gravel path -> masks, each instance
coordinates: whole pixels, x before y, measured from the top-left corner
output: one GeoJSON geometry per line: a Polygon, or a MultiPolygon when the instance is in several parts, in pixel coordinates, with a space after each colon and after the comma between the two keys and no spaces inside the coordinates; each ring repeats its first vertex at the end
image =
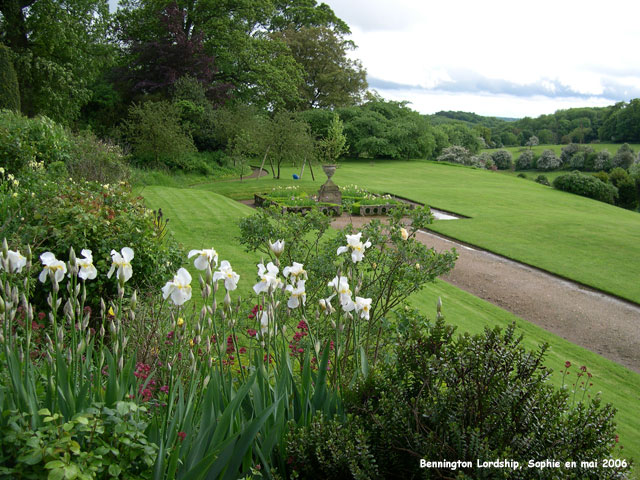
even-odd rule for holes
{"type": "MultiPolygon", "coordinates": [[[[640,373],[640,306],[616,298],[557,277],[553,275],[488,252],[472,248],[430,232],[417,233],[417,239],[437,251],[457,249],[459,256],[454,269],[442,279],[566,339],[640,373]]],[[[333,225],[340,229],[351,221],[356,228],[369,221],[369,218],[343,216],[334,220],[333,225]]]]}

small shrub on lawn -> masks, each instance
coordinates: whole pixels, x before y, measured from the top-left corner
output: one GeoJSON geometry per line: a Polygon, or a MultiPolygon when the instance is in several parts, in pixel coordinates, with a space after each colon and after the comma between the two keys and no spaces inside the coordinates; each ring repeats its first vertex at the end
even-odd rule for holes
{"type": "Polygon", "coordinates": [[[558,158],[553,150],[548,149],[543,151],[541,155],[538,159],[535,167],[539,170],[555,170],[561,166],[561,160],[558,158]]]}
{"type": "Polygon", "coordinates": [[[550,186],[550,183],[546,175],[539,175],[535,178],[535,182],[539,183],[543,185],[550,186]]]}
{"type": "Polygon", "coordinates": [[[597,171],[609,171],[612,167],[612,160],[610,152],[607,150],[600,150],[596,155],[594,162],[593,169],[597,171]]]}
{"type": "Polygon", "coordinates": [[[494,163],[499,170],[505,170],[510,169],[513,165],[513,161],[512,156],[510,152],[506,150],[499,150],[492,153],[491,156],[494,163]]]}
{"type": "Polygon", "coordinates": [[[557,189],[587,197],[607,203],[614,204],[618,196],[618,189],[611,184],[607,184],[592,175],[584,174],[576,171],[568,174],[557,177],[553,182],[553,186],[557,189]]]}
{"type": "Polygon", "coordinates": [[[626,170],[634,163],[635,159],[635,155],[633,151],[630,146],[625,142],[618,150],[615,155],[612,159],[612,166],[622,168],[626,170]]]}
{"type": "Polygon", "coordinates": [[[468,165],[470,161],[471,157],[471,153],[465,148],[461,146],[456,145],[452,145],[452,146],[445,148],[440,156],[438,156],[436,160],[440,162],[445,162],[456,163],[464,165],[468,165]]]}
{"type": "Polygon", "coordinates": [[[521,153],[516,162],[516,170],[527,170],[533,168],[534,165],[535,155],[532,150],[526,150],[521,153]]]}

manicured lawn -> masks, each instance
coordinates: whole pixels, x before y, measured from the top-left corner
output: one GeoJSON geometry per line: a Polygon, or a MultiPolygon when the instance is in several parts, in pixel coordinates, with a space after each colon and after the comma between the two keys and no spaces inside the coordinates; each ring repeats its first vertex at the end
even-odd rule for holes
{"type": "Polygon", "coordinates": [[[370,188],[402,195],[414,200],[470,217],[464,220],[434,222],[433,230],[639,303],[640,299],[640,229],[640,214],[524,180],[488,171],[439,164],[432,162],[376,162],[373,166],[368,163],[351,163],[338,170],[334,178],[337,184],[354,183],[370,188]]]}
{"type": "MultiPolygon", "coordinates": [[[[586,365],[594,377],[594,392],[601,391],[604,401],[613,403],[619,410],[617,418],[621,442],[624,446],[623,457],[640,459],[640,418],[637,414],[637,407],[640,401],[640,376],[614,363],[528,323],[497,307],[439,280],[413,297],[412,301],[415,306],[431,317],[435,317],[435,305],[438,297],[443,298],[446,321],[457,326],[460,333],[467,331],[474,333],[481,332],[484,326],[505,326],[515,321],[519,332],[525,336],[524,344],[533,350],[546,341],[552,346],[547,356],[547,365],[555,370],[552,382],[557,385],[561,384],[560,370],[568,359],[575,366],[586,365]]],[[[186,249],[215,247],[222,259],[227,259],[241,276],[239,291],[243,296],[247,296],[256,279],[256,265],[260,260],[256,255],[247,253],[237,241],[238,232],[237,221],[242,215],[251,215],[251,209],[225,197],[197,188],[189,189],[154,186],[145,188],[141,192],[150,207],[163,209],[166,217],[170,219],[169,228],[186,249]]],[[[255,185],[266,185],[274,181],[262,179],[253,181],[255,185]]],[[[250,185],[249,181],[244,185],[235,184],[236,192],[250,185]]],[[[197,272],[189,261],[189,269],[197,280],[197,272]]],[[[194,282],[194,298],[198,297],[196,280],[194,282]]],[[[348,171],[350,167],[345,167],[343,172],[348,171]]]]}
{"type": "MultiPolygon", "coordinates": [[[[433,230],[636,302],[640,303],[640,254],[640,214],[582,197],[563,192],[519,178],[494,172],[428,162],[377,161],[373,162],[350,162],[343,164],[334,177],[337,184],[344,185],[351,183],[382,192],[391,192],[439,208],[472,217],[464,220],[434,222],[433,230]]],[[[322,181],[319,174],[314,183],[306,172],[303,180],[292,180],[291,175],[297,168],[285,168],[281,181],[266,177],[239,182],[219,182],[201,185],[195,188],[208,190],[235,198],[251,198],[254,193],[267,191],[278,185],[297,185],[309,191],[317,191],[322,181]]]]}

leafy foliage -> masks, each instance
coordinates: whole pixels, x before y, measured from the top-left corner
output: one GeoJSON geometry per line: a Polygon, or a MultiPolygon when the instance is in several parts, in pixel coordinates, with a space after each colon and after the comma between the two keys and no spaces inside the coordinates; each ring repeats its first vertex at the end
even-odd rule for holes
{"type": "MultiPolygon", "coordinates": [[[[3,235],[11,242],[17,244],[30,244],[36,258],[46,250],[58,255],[66,255],[70,247],[75,246],[79,250],[86,248],[92,250],[95,265],[106,271],[111,263],[110,253],[112,249],[127,246],[134,248],[136,253],[134,264],[139,273],[133,283],[137,289],[145,291],[165,279],[177,264],[181,251],[164,230],[164,220],[146,209],[141,197],[134,197],[124,183],[112,185],[70,180],[63,164],[58,163],[48,170],[38,167],[24,171],[19,177],[19,188],[0,189],[0,198],[3,205],[2,218],[3,235]],[[61,174],[56,174],[55,166],[61,167],[61,174]]],[[[88,283],[88,290],[93,300],[92,308],[98,308],[100,298],[115,298],[115,286],[104,277],[88,283]]],[[[0,187],[11,184],[5,180],[0,187]]]]}
{"type": "Polygon", "coordinates": [[[594,176],[575,171],[568,174],[557,177],[553,182],[554,188],[576,194],[584,196],[608,203],[614,204],[618,196],[618,189],[612,185],[604,183],[594,176]]]}
{"type": "Polygon", "coordinates": [[[67,132],[60,126],[46,117],[27,118],[19,113],[3,109],[0,113],[0,150],[1,164],[10,172],[16,173],[24,167],[32,163],[41,163],[46,166],[56,162],[68,162],[72,151],[72,143],[67,132]]]}
{"type": "Polygon", "coordinates": [[[139,104],[135,104],[130,107],[128,118],[122,122],[126,140],[133,146],[133,152],[137,161],[143,165],[159,167],[163,165],[174,166],[176,161],[182,156],[196,151],[192,138],[180,123],[180,113],[179,106],[165,101],[155,102],[150,101],[139,104]]]}
{"type": "Polygon", "coordinates": [[[129,36],[131,61],[126,67],[123,80],[131,83],[132,92],[139,93],[167,92],[182,76],[188,76],[196,81],[203,87],[208,98],[215,103],[222,103],[232,85],[216,83],[215,79],[217,72],[213,56],[205,54],[203,32],[198,30],[189,31],[186,21],[187,11],[174,2],[167,5],[160,14],[161,34],[156,38],[145,41],[129,36]]]}
{"type": "Polygon", "coordinates": [[[510,169],[513,165],[513,161],[512,156],[510,152],[506,150],[497,150],[499,151],[492,152],[491,156],[494,163],[499,170],[503,170],[510,169]]]}
{"type": "Polygon", "coordinates": [[[524,150],[519,156],[517,160],[515,165],[517,170],[527,170],[533,168],[534,163],[535,159],[535,155],[532,150],[524,150]]]}
{"type": "MultiPolygon", "coordinates": [[[[533,458],[564,458],[578,461],[610,457],[615,447],[614,410],[611,405],[603,405],[598,396],[591,396],[585,366],[580,371],[573,392],[556,389],[546,382],[551,372],[542,364],[548,348],[545,344],[535,351],[524,350],[512,324],[505,331],[485,329],[483,334],[454,336],[454,328],[445,324],[441,316],[432,324],[413,311],[399,312],[398,325],[400,340],[396,350],[396,361],[386,366],[382,372],[370,376],[346,396],[345,407],[363,427],[369,439],[367,452],[372,452],[382,478],[423,478],[426,472],[419,467],[419,459],[442,460],[469,460],[475,468],[475,460],[516,459],[522,464],[533,458]]],[[[582,469],[568,472],[576,478],[623,478],[628,467],[617,469],[582,469]]],[[[556,478],[557,470],[536,471],[537,478],[556,478]]],[[[530,478],[530,473],[509,470],[509,478],[530,478]]],[[[450,475],[450,469],[433,468],[427,471],[431,475],[450,475]]],[[[460,469],[476,479],[479,469],[460,469]]],[[[491,473],[484,475],[478,478],[493,478],[491,473]]]]}
{"type": "Polygon", "coordinates": [[[41,114],[66,124],[76,119],[80,113],[80,109],[87,103],[90,97],[89,86],[112,61],[113,46],[107,43],[108,3],[98,0],[71,0],[63,3],[53,0],[40,1],[23,0],[0,2],[2,40],[13,51],[15,68],[20,86],[22,112],[30,116],[41,114]]]}
{"type": "Polygon", "coordinates": [[[119,401],[112,409],[100,404],[95,404],[82,413],[68,420],[58,413],[52,413],[46,408],[38,412],[43,424],[34,428],[27,413],[16,411],[3,413],[9,417],[0,425],[0,474],[23,478],[77,478],[84,479],[114,477],[126,472],[127,478],[136,479],[149,478],[148,473],[156,458],[158,447],[148,441],[144,433],[147,426],[145,419],[147,408],[132,402],[119,401]]]}
{"type": "Polygon", "coordinates": [[[538,170],[554,170],[561,166],[561,160],[558,158],[553,150],[548,149],[543,151],[541,155],[538,159],[536,165],[538,170]]]}
{"type": "Polygon", "coordinates": [[[8,48],[1,44],[0,45],[0,110],[7,109],[19,112],[20,110],[20,95],[18,81],[11,57],[11,52],[8,48]]]}
{"type": "Polygon", "coordinates": [[[314,418],[310,425],[295,429],[292,424],[287,439],[287,447],[286,454],[290,462],[288,466],[291,473],[289,478],[315,479],[338,478],[348,478],[364,480],[379,478],[378,469],[373,455],[369,450],[365,429],[361,427],[355,418],[349,418],[344,422],[328,419],[321,414],[314,418]]]}
{"type": "Polygon", "coordinates": [[[296,62],[302,66],[304,73],[303,82],[300,88],[300,103],[291,107],[312,108],[332,108],[349,106],[359,103],[367,87],[366,73],[360,62],[348,58],[347,51],[355,48],[354,42],[344,39],[340,33],[328,27],[303,27],[301,28],[290,28],[273,34],[275,38],[281,39],[289,48],[296,62]]]}

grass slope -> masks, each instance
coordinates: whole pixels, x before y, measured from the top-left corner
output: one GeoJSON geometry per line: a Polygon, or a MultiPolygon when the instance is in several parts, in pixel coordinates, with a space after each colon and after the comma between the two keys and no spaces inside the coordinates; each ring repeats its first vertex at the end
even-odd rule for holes
{"type": "MultiPolygon", "coordinates": [[[[623,144],[605,143],[599,143],[597,144],[587,144],[583,145],[591,148],[596,152],[603,150],[608,150],[613,156],[623,144]]],[[[532,147],[532,151],[538,156],[541,155],[544,150],[553,150],[559,157],[562,150],[566,145],[560,144],[555,144],[553,145],[539,145],[532,147]]],[[[503,149],[512,153],[514,160],[519,158],[520,152],[530,148],[526,147],[518,146],[516,147],[507,147],[503,149]]],[[[632,149],[637,153],[640,148],[640,144],[629,144],[632,149]]],[[[492,153],[498,149],[483,149],[482,152],[492,153]]]]}
{"type": "MultiPolygon", "coordinates": [[[[516,321],[519,332],[525,336],[524,345],[533,350],[546,341],[552,346],[547,356],[547,365],[557,371],[551,381],[558,386],[562,382],[559,372],[567,359],[577,366],[586,365],[594,376],[594,391],[602,391],[603,400],[614,404],[619,410],[617,418],[621,443],[625,446],[622,457],[640,459],[640,417],[636,414],[640,398],[640,376],[614,363],[558,337],[495,306],[441,281],[437,281],[412,298],[412,304],[433,318],[438,297],[442,298],[447,322],[457,326],[460,332],[478,333],[485,327],[504,326],[516,321]]],[[[144,188],[141,192],[150,208],[162,208],[166,217],[170,219],[169,228],[186,249],[215,247],[221,259],[227,259],[241,276],[239,290],[246,294],[255,281],[255,264],[259,261],[254,254],[247,253],[237,241],[238,232],[237,221],[240,216],[251,214],[251,209],[230,199],[209,191],[156,186],[144,188]]],[[[270,181],[260,180],[253,184],[262,185],[270,181]]],[[[189,261],[191,273],[197,273],[189,261]]],[[[236,183],[236,190],[244,188],[236,183]]]]}

